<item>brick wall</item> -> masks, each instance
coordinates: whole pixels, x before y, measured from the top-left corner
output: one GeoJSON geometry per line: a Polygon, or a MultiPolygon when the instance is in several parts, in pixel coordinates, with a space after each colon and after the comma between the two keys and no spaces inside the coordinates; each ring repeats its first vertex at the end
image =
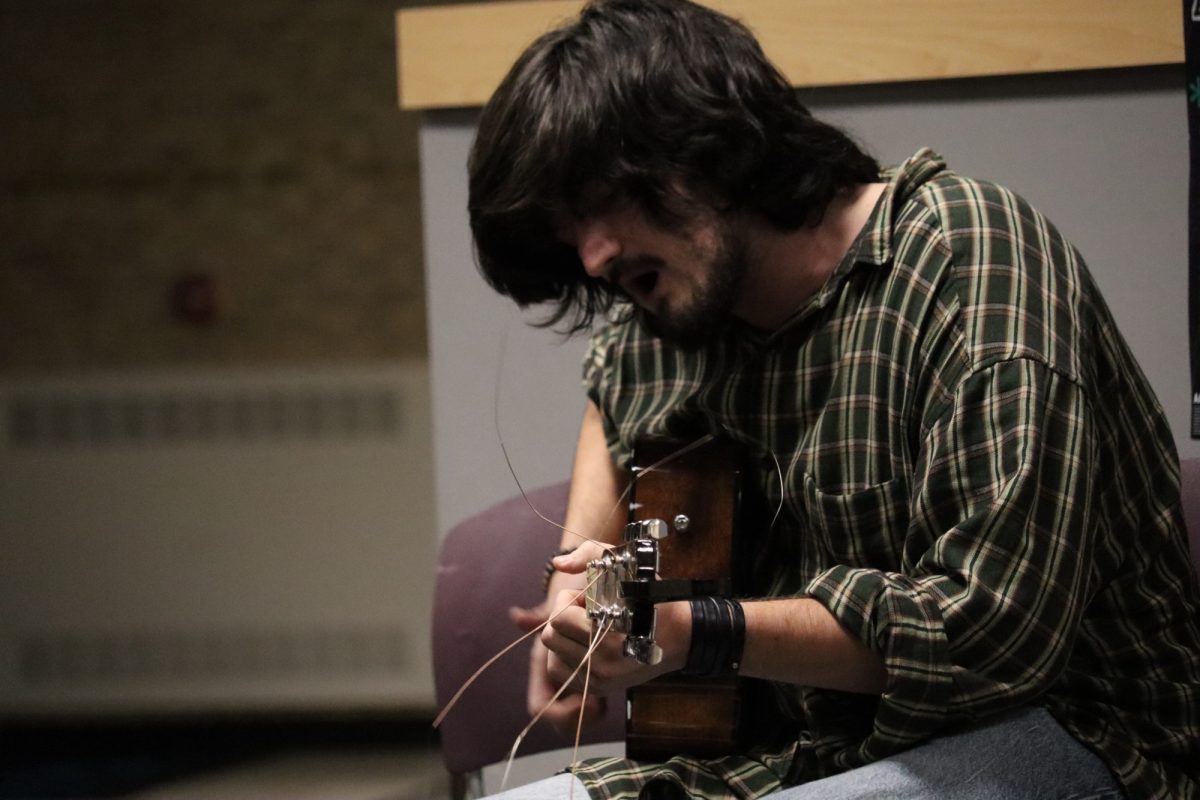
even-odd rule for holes
{"type": "Polygon", "coordinates": [[[372,360],[424,354],[425,340],[415,119],[395,106],[394,0],[216,0],[199,4],[150,0],[0,0],[0,372],[10,374],[179,365],[238,365],[372,360]]]}

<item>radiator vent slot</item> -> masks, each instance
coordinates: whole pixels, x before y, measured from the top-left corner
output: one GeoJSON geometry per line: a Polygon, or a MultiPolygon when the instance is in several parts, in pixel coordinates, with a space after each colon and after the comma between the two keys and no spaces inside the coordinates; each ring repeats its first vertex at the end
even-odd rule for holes
{"type": "Polygon", "coordinates": [[[33,634],[22,637],[18,645],[18,669],[21,682],[28,688],[59,686],[79,687],[120,683],[179,683],[185,681],[246,681],[367,676],[396,673],[411,668],[412,655],[405,631],[396,629],[326,630],[240,631],[192,631],[171,633],[33,634]]]}
{"type": "Polygon", "coordinates": [[[154,444],[329,439],[393,436],[400,427],[401,401],[396,388],[388,386],[326,387],[308,388],[236,388],[219,391],[164,391],[93,394],[65,393],[26,393],[11,395],[8,405],[9,443],[19,448],[48,448],[78,445],[154,444]]]}

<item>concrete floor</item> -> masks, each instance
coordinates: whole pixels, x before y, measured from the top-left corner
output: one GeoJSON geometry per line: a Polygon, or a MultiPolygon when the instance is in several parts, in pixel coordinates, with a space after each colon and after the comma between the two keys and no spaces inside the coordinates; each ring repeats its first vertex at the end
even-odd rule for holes
{"type": "Polygon", "coordinates": [[[0,719],[0,800],[96,800],[112,798],[127,800],[206,800],[218,798],[369,800],[448,800],[450,782],[442,764],[437,736],[427,720],[393,717],[312,719],[294,716],[273,718],[235,717],[180,720],[66,720],[18,723],[0,719]]]}
{"type": "Polygon", "coordinates": [[[449,782],[437,750],[388,748],[375,751],[361,750],[307,751],[280,754],[166,783],[125,796],[126,800],[227,800],[231,798],[254,798],[258,800],[449,800],[449,782]]]}

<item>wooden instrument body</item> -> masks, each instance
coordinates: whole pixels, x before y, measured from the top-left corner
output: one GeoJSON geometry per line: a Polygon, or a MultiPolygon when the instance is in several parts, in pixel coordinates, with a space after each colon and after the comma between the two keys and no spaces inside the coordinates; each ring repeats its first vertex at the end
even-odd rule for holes
{"type": "MultiPolygon", "coordinates": [[[[641,443],[635,456],[635,478],[630,499],[630,520],[663,519],[670,528],[670,534],[660,541],[659,577],[664,580],[677,579],[718,581],[731,590],[738,589],[733,578],[741,572],[735,536],[741,501],[741,475],[731,444],[714,440],[651,471],[645,470],[680,447],[676,445],[641,443]],[[680,514],[688,518],[684,526],[675,523],[680,514]]],[[[626,757],[642,760],[663,760],[683,754],[708,758],[737,751],[742,707],[738,677],[694,678],[673,673],[627,691],[626,757]]]]}

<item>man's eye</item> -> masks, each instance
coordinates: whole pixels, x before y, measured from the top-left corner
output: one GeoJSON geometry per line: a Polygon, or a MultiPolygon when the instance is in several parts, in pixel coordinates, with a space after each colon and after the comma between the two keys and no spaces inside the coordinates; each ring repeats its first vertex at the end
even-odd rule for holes
{"type": "Polygon", "coordinates": [[[577,217],[584,218],[608,212],[618,205],[622,197],[619,191],[611,187],[604,187],[595,186],[584,189],[575,203],[574,212],[577,217]]]}

